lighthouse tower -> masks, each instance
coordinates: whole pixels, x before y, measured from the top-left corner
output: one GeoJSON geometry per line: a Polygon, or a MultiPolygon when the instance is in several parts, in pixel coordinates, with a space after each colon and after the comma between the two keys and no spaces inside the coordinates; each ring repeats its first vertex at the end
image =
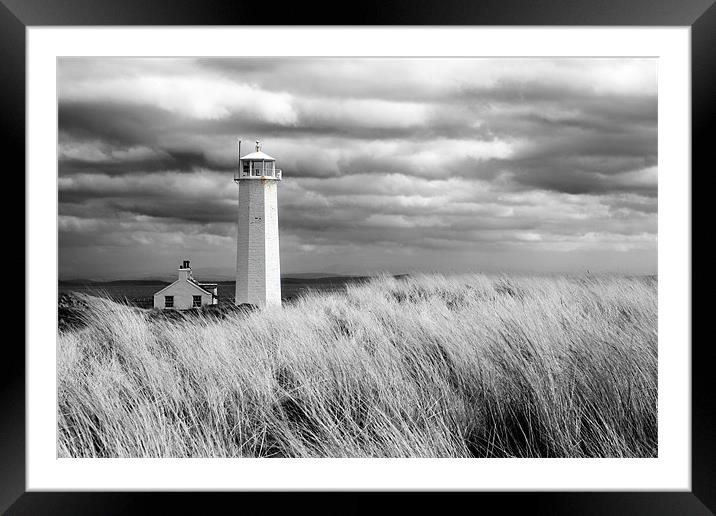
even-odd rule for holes
{"type": "Polygon", "coordinates": [[[239,186],[237,256],[235,304],[249,303],[261,307],[281,304],[280,264],[279,249],[277,194],[277,186],[282,177],[281,170],[275,167],[275,159],[261,151],[261,142],[256,141],[255,151],[242,157],[241,152],[241,140],[238,141],[239,165],[233,179],[239,186]]]}

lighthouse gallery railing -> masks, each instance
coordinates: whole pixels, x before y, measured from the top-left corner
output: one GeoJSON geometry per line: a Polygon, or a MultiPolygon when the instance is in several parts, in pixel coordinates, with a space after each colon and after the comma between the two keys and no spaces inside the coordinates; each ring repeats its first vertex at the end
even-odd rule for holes
{"type": "Polygon", "coordinates": [[[282,178],[282,169],[271,168],[273,169],[260,169],[256,170],[252,169],[247,171],[243,170],[236,170],[234,173],[234,180],[237,181],[240,179],[250,179],[271,178],[279,180],[283,179],[282,178]]]}

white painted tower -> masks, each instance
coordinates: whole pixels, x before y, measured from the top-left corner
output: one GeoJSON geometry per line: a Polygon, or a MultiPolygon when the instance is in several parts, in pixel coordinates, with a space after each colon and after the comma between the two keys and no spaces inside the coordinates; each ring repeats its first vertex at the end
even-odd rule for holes
{"type": "Polygon", "coordinates": [[[241,143],[239,139],[239,166],[233,179],[239,186],[237,257],[237,266],[235,296],[235,304],[247,303],[262,307],[281,304],[280,264],[279,249],[277,194],[277,186],[282,177],[281,170],[275,167],[275,159],[261,151],[261,143],[256,141],[256,151],[241,157],[241,143]]]}

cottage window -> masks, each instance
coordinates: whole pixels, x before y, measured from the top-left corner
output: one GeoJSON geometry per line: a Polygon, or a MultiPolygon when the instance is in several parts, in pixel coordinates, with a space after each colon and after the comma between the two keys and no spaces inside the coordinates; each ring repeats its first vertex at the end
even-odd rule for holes
{"type": "Polygon", "coordinates": [[[200,295],[196,295],[194,296],[193,297],[193,302],[192,306],[195,307],[201,307],[201,303],[202,299],[200,295]]]}
{"type": "Polygon", "coordinates": [[[165,296],[165,302],[164,304],[165,308],[173,308],[174,304],[174,296],[165,296]]]}

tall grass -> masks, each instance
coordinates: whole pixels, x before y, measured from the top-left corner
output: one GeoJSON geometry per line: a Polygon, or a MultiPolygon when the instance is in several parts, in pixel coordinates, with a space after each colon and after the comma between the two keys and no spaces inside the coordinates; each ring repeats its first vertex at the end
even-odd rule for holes
{"type": "Polygon", "coordinates": [[[657,284],[654,278],[596,277],[511,277],[426,275],[396,280],[388,275],[347,289],[347,293],[311,294],[281,308],[231,315],[221,320],[203,313],[180,321],[154,317],[149,312],[103,299],[86,297],[85,327],[60,332],[58,355],[58,456],[149,457],[649,457],[657,455],[657,284]]]}

